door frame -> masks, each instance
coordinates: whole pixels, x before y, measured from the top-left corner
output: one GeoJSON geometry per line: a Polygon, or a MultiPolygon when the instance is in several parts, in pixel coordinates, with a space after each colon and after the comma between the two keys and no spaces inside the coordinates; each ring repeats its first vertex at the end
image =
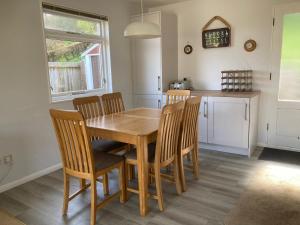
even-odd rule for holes
{"type": "MultiPolygon", "coordinates": [[[[290,13],[295,13],[300,12],[300,2],[293,2],[291,3],[286,3],[278,4],[273,7],[273,25],[272,29],[271,50],[271,76],[272,74],[271,85],[270,100],[268,104],[269,112],[268,128],[267,137],[267,142],[266,146],[274,148],[279,148],[285,150],[300,151],[300,148],[276,144],[278,136],[276,136],[278,123],[277,125],[278,110],[283,109],[300,109],[300,102],[284,101],[283,100],[279,101],[278,97],[279,91],[280,72],[281,66],[281,62],[282,44],[283,38],[282,34],[283,30],[283,15],[290,13]]],[[[293,143],[297,143],[294,139],[293,143]]],[[[291,141],[293,141],[291,137],[291,141]]]]}

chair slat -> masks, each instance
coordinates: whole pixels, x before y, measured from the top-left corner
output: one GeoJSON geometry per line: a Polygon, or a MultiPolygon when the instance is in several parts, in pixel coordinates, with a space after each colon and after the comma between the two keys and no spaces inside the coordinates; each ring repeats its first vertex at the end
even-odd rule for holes
{"type": "Polygon", "coordinates": [[[180,102],[175,104],[165,106],[162,112],[162,114],[158,134],[156,148],[156,156],[159,160],[159,164],[163,164],[173,159],[177,152],[179,136],[180,129],[183,112],[185,102],[180,102]]]}
{"type": "Polygon", "coordinates": [[[191,91],[189,90],[168,90],[166,96],[166,103],[167,105],[176,103],[178,102],[187,100],[191,95],[191,91]]]}
{"type": "Polygon", "coordinates": [[[122,112],[125,111],[125,107],[123,101],[122,94],[119,92],[115,92],[117,93],[111,93],[102,95],[101,97],[103,108],[104,113],[105,115],[122,112]]]}
{"type": "Polygon", "coordinates": [[[74,109],[75,109],[79,111],[83,114],[84,119],[88,119],[98,117],[103,115],[102,104],[101,106],[100,97],[98,96],[89,96],[91,97],[86,97],[78,98],[74,99],[73,102],[74,109]]]}

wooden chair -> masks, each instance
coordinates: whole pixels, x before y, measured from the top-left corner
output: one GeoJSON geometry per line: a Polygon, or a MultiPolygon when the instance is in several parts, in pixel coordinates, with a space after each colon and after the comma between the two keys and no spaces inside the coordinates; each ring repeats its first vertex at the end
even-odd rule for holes
{"type": "MultiPolygon", "coordinates": [[[[178,149],[178,143],[180,132],[181,123],[184,107],[185,102],[181,102],[174,104],[165,106],[162,111],[159,128],[157,136],[156,144],[152,144],[148,145],[148,151],[149,169],[153,172],[149,174],[155,177],[156,191],[156,195],[153,195],[154,199],[158,200],[159,209],[162,211],[164,210],[162,189],[161,184],[161,178],[164,178],[168,180],[176,183],[176,189],[178,194],[182,193],[181,192],[181,187],[179,175],[178,159],[177,155],[178,149]],[[174,175],[172,176],[165,174],[161,173],[161,169],[164,168],[172,164],[174,165],[174,175]]],[[[137,160],[136,151],[132,151],[125,155],[126,159],[126,164],[133,165],[137,165],[137,160]]],[[[127,191],[135,193],[139,193],[139,191],[131,188],[127,188],[127,191]]]]}
{"type": "MultiPolygon", "coordinates": [[[[173,104],[179,101],[185,101],[189,98],[191,97],[191,91],[189,90],[168,90],[166,96],[166,105],[173,104]]],[[[189,161],[191,160],[190,154],[187,154],[186,156],[189,161]]],[[[171,168],[169,167],[166,169],[170,170],[171,168]]]]}
{"type": "MultiPolygon", "coordinates": [[[[103,111],[101,102],[99,96],[92,96],[88,97],[74,98],[73,103],[74,109],[80,111],[85,119],[89,119],[101,116],[103,116],[103,111]]],[[[119,154],[120,152],[124,152],[124,153],[130,149],[130,146],[127,144],[115,141],[102,139],[99,137],[91,137],[92,144],[92,148],[96,151],[115,153],[119,154]]],[[[103,181],[105,186],[105,194],[109,194],[108,181],[108,177],[107,173],[104,177],[103,181]]],[[[81,179],[81,187],[85,186],[85,181],[81,179]]]]}
{"type": "Polygon", "coordinates": [[[183,116],[182,123],[181,135],[179,145],[178,157],[180,172],[180,178],[183,191],[186,191],[186,185],[184,171],[183,161],[183,157],[191,153],[192,157],[192,165],[193,163],[192,169],[195,177],[197,180],[199,176],[198,155],[198,142],[197,138],[198,126],[198,119],[199,109],[201,101],[201,97],[193,97],[186,100],[183,116]]]}
{"type": "Polygon", "coordinates": [[[189,90],[168,90],[166,96],[166,103],[167,105],[177,103],[175,102],[184,101],[191,97],[191,91],[189,90]]]}
{"type": "Polygon", "coordinates": [[[73,101],[73,105],[75,109],[81,112],[85,120],[86,119],[94,118],[96,117],[103,116],[103,111],[99,96],[89,96],[91,97],[87,97],[75,98],[73,101]]]}
{"type": "Polygon", "coordinates": [[[59,145],[63,164],[64,182],[64,195],[63,214],[65,215],[68,210],[68,203],[74,198],[85,191],[89,187],[91,187],[91,219],[90,224],[94,225],[96,221],[96,210],[103,207],[108,202],[115,197],[120,196],[120,200],[122,203],[126,201],[126,186],[124,168],[124,161],[123,157],[105,153],[103,152],[96,152],[92,150],[90,139],[87,134],[86,125],[83,117],[81,113],[76,111],[64,111],[51,109],[50,112],[59,145]],[[97,192],[96,183],[99,177],[103,176],[109,172],[116,168],[119,169],[119,181],[120,191],[112,195],[106,196],[104,200],[97,205],[97,192]],[[91,181],[90,183],[71,196],[69,196],[70,176],[91,181]]]}
{"type": "Polygon", "coordinates": [[[117,93],[111,93],[102,95],[101,98],[103,106],[103,110],[105,115],[122,112],[125,111],[125,107],[123,101],[122,94],[119,92],[115,92],[117,93]]]}
{"type": "MultiPolygon", "coordinates": [[[[91,97],[86,97],[78,98],[74,99],[73,102],[74,109],[80,111],[83,115],[84,119],[88,119],[103,116],[103,112],[102,105],[100,99],[100,97],[96,96],[89,96],[91,97]]],[[[105,140],[98,137],[92,137],[93,142],[92,143],[93,148],[96,150],[100,151],[104,151],[112,153],[117,153],[124,150],[128,150],[129,148],[128,144],[123,143],[109,140],[105,140]]]]}

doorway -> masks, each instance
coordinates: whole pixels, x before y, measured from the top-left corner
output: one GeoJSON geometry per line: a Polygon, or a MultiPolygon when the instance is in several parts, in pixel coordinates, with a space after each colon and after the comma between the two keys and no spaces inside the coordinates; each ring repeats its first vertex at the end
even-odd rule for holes
{"type": "Polygon", "coordinates": [[[272,99],[271,104],[268,139],[268,145],[277,148],[300,151],[300,3],[290,3],[292,4],[277,5],[274,10],[274,23],[272,48],[272,91],[271,95],[272,99]]]}

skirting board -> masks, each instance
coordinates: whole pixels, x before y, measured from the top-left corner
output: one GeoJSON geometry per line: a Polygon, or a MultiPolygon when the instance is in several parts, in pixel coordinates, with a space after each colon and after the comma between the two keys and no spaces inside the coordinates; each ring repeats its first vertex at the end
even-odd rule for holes
{"type": "Polygon", "coordinates": [[[247,156],[249,155],[249,151],[248,149],[238,148],[224,146],[218,145],[207,144],[203,143],[199,143],[200,148],[202,148],[208,150],[218,151],[228,153],[242,155],[247,156]]]}
{"type": "Polygon", "coordinates": [[[31,174],[27,176],[12,182],[5,184],[1,186],[0,187],[0,193],[4,192],[13,188],[21,185],[28,182],[38,178],[46,175],[53,172],[58,170],[62,168],[62,166],[61,164],[57,164],[57,165],[52,166],[45,169],[31,174]]]}
{"type": "Polygon", "coordinates": [[[258,143],[257,145],[260,147],[267,147],[272,148],[285,150],[289,151],[300,152],[300,149],[293,148],[289,147],[282,146],[278,146],[262,143],[258,143]]]}

